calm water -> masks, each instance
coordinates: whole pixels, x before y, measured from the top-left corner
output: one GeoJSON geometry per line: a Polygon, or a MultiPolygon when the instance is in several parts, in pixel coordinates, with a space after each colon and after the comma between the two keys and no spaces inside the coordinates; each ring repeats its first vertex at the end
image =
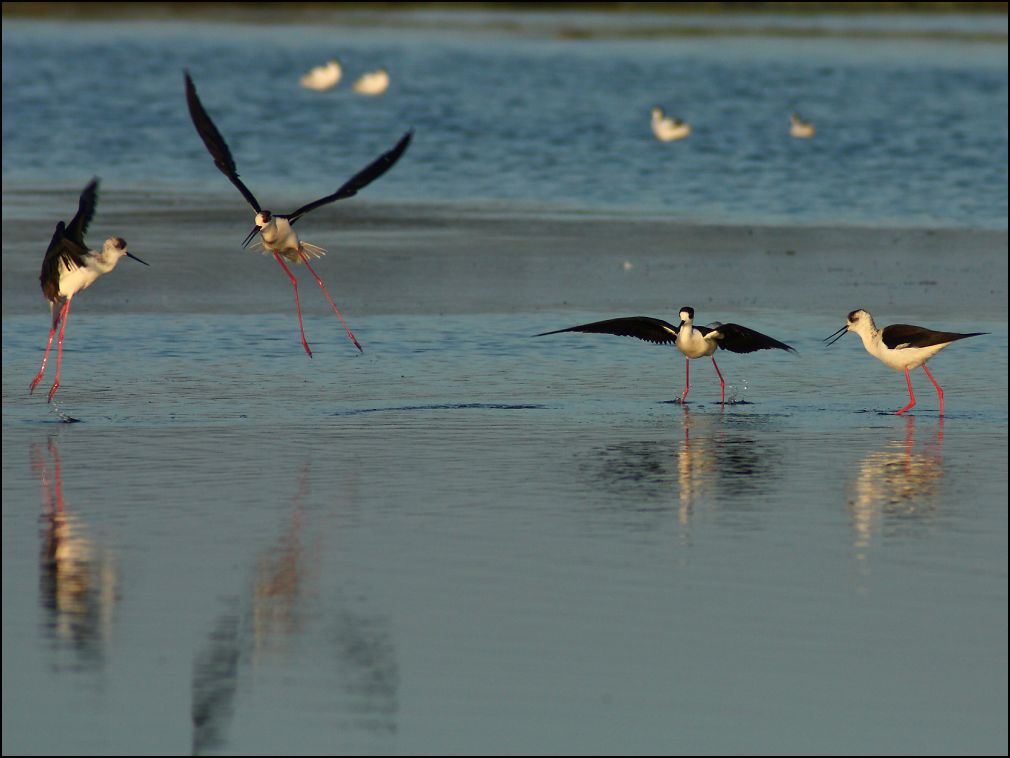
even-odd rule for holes
{"type": "MultiPolygon", "coordinates": [[[[919,376],[920,412],[907,418],[877,415],[904,401],[903,381],[864,356],[854,338],[826,357],[816,339],[797,340],[800,356],[723,356],[729,395],[749,402],[720,408],[711,367],[696,362],[688,408],[665,403],[682,385],[682,360],[652,345],[584,334],[533,341],[530,333],[589,313],[511,316],[364,317],[353,323],[368,352],[356,358],[332,316],[306,318],[310,339],[331,338],[311,362],[301,354],[291,314],[239,317],[78,316],[68,340],[62,410],[84,420],[66,425],[23,389],[38,360],[38,318],[5,317],[3,344],[4,743],[6,752],[539,752],[1000,752],[1006,740],[1007,331],[1004,323],[975,323],[997,333],[949,350],[933,367],[947,387],[948,416],[940,422],[930,386],[919,376]],[[869,384],[841,369],[844,358],[863,362],[869,384]]],[[[788,334],[788,317],[767,319],[769,332],[788,334]]],[[[812,318],[814,332],[828,334],[836,322],[812,318]]]]}
{"type": "MultiPolygon", "coordinates": [[[[125,22],[68,25],[5,20],[3,42],[4,182],[77,188],[94,173],[122,188],[232,191],[225,178],[215,172],[187,116],[180,71],[190,69],[209,110],[233,148],[240,171],[261,200],[270,192],[296,204],[323,195],[412,126],[418,134],[409,157],[388,179],[368,189],[369,198],[504,202],[535,206],[653,211],[686,219],[959,226],[1007,228],[1007,77],[1006,16],[973,18],[969,28],[1003,35],[1003,43],[884,38],[676,37],[653,40],[568,40],[467,31],[381,30],[344,25],[286,26],[281,36],[271,26],[125,22]],[[299,89],[297,76],[335,54],[344,61],[347,79],[382,64],[391,71],[393,86],[378,100],[355,96],[346,85],[322,94],[299,89]],[[683,142],[661,145],[650,135],[649,110],[655,104],[694,124],[694,134],[683,142]],[[788,115],[793,109],[817,123],[818,135],[809,142],[788,137],[788,115]]],[[[900,32],[908,19],[882,17],[876,23],[900,32]]],[[[954,31],[965,27],[955,17],[946,23],[954,31]]]]}
{"type": "MultiPolygon", "coordinates": [[[[864,273],[822,252],[816,238],[788,251],[749,253],[745,270],[761,287],[734,306],[711,271],[640,250],[633,276],[698,279],[717,318],[751,325],[795,345],[799,355],[719,355],[732,404],[722,408],[712,366],[694,362],[689,406],[669,403],[683,386],[683,359],[670,349],[598,334],[531,338],[532,333],[639,310],[596,256],[565,274],[621,308],[615,313],[543,303],[523,287],[515,307],[446,315],[415,305],[493,270],[477,224],[470,221],[475,273],[447,276],[436,256],[408,299],[376,273],[347,315],[366,352],[359,357],[310,284],[303,287],[311,362],[300,349],[286,281],[259,259],[202,259],[190,248],[237,246],[236,231],[185,224],[153,251],[151,271],[117,272],[84,295],[69,323],[57,409],[27,394],[47,326],[44,307],[7,306],[3,320],[3,753],[210,753],[1005,753],[1007,746],[1007,333],[1005,252],[974,244],[975,261],[905,252],[864,273]],[[871,359],[852,335],[826,351],[820,342],[863,297],[889,302],[883,283],[861,277],[907,268],[888,318],[991,333],[953,346],[930,365],[947,392],[944,420],[923,372],[914,375],[920,405],[906,418],[881,414],[905,404],[904,379],[871,359]],[[264,311],[245,315],[175,312],[187,270],[215,277],[238,260],[249,266],[249,299],[264,311]],[[802,298],[781,270],[801,258],[816,279],[802,298]]],[[[118,189],[162,189],[169,205],[189,191],[231,198],[185,117],[180,69],[189,66],[253,188],[268,185],[296,201],[327,191],[411,124],[418,138],[400,166],[367,191],[374,199],[575,209],[703,220],[1006,228],[1006,44],[786,38],[562,42],[538,36],[303,27],[269,45],[266,26],[147,24],[76,25],[4,22],[4,183],[18,222],[4,227],[5,293],[38,285],[22,263],[32,188],[77,189],[94,173],[118,189]],[[277,85],[334,53],[359,70],[380,61],[394,72],[394,87],[379,101],[290,90],[290,109],[264,114],[277,85]],[[689,142],[661,147],[648,134],[648,107],[659,100],[699,125],[689,142]],[[790,143],[784,129],[793,106],[820,124],[815,142],[790,143]]],[[[517,260],[537,277],[557,238],[530,234],[516,214],[517,260]]],[[[380,273],[413,255],[411,234],[394,228],[372,251],[380,273]]],[[[338,272],[366,264],[350,252],[319,267],[342,305],[338,272]]],[[[110,192],[95,225],[104,231],[126,201],[110,192]]],[[[130,240],[146,224],[143,213],[129,218],[130,240]]]]}

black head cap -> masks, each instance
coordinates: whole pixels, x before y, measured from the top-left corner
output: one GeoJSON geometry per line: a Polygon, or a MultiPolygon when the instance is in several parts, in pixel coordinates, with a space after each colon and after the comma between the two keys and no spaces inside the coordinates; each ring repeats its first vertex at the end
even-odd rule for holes
{"type": "Polygon", "coordinates": [[[694,316],[694,308],[685,306],[680,308],[679,312],[686,312],[689,318],[693,320],[694,316]]]}

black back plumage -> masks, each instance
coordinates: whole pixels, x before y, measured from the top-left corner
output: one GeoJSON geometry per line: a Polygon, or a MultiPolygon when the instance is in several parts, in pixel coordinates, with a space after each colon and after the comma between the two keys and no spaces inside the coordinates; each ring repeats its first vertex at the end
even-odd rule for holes
{"type": "Polygon", "coordinates": [[[97,203],[97,190],[99,181],[96,176],[84,189],[80,194],[78,210],[68,226],[62,221],[58,222],[44,257],[40,275],[40,283],[44,296],[52,303],[59,299],[60,281],[60,270],[64,264],[69,268],[85,266],[84,257],[89,251],[83,238],[94,216],[97,203]]]}
{"type": "Polygon", "coordinates": [[[539,336],[568,332],[606,333],[621,336],[628,336],[659,344],[668,344],[676,342],[677,328],[663,320],[644,316],[635,316],[610,319],[534,335],[539,336]]]}
{"type": "Polygon", "coordinates": [[[902,324],[889,325],[881,330],[881,339],[888,348],[895,349],[900,347],[915,348],[923,348],[948,343],[969,337],[982,335],[987,333],[963,333],[939,332],[912,325],[902,324]]]}

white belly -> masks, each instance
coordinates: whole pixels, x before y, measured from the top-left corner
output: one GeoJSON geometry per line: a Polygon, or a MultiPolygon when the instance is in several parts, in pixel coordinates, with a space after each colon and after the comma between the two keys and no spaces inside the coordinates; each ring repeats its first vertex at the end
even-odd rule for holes
{"type": "Polygon", "coordinates": [[[881,349],[875,354],[878,359],[891,369],[898,371],[902,371],[919,367],[949,343],[921,348],[881,349]]]}
{"type": "Polygon", "coordinates": [[[264,248],[270,252],[287,253],[296,253],[300,246],[298,237],[286,219],[275,219],[273,224],[262,229],[260,233],[264,248]]]}
{"type": "Polygon", "coordinates": [[[717,348],[717,343],[713,340],[707,340],[697,331],[690,327],[685,327],[680,330],[676,343],[677,348],[688,358],[693,359],[713,355],[717,348]]]}
{"type": "Polygon", "coordinates": [[[65,298],[87,288],[98,278],[99,274],[86,267],[69,267],[64,264],[61,268],[59,281],[60,287],[59,293],[61,297],[65,298]]]}

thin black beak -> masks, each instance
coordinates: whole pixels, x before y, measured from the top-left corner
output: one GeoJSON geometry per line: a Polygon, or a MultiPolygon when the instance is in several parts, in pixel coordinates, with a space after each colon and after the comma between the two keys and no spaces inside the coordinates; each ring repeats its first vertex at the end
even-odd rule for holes
{"type": "Polygon", "coordinates": [[[250,243],[254,237],[260,230],[259,225],[255,225],[246,237],[242,245],[243,248],[247,247],[250,243]]]}
{"type": "Polygon", "coordinates": [[[848,323],[846,325],[822,341],[828,342],[827,346],[831,346],[841,338],[848,330],[848,323]],[[827,341],[831,340],[830,342],[827,341]]]}
{"type": "Polygon", "coordinates": [[[142,264],[146,266],[150,265],[136,256],[126,251],[125,255],[130,258],[137,261],[142,264]]]}

